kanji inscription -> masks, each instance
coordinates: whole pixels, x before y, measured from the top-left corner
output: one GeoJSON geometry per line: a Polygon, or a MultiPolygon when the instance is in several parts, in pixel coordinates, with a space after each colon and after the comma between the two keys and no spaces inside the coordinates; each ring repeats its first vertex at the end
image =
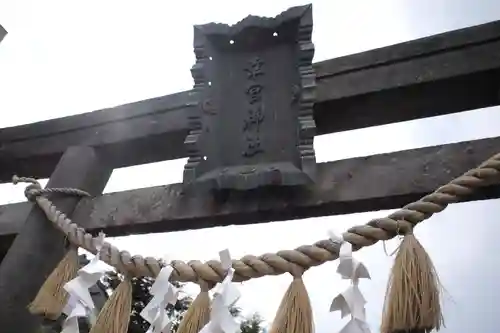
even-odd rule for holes
{"type": "Polygon", "coordinates": [[[248,76],[248,80],[250,81],[249,86],[246,90],[247,98],[248,96],[247,116],[244,120],[243,130],[246,140],[246,148],[242,154],[246,157],[253,157],[258,154],[264,152],[262,145],[261,147],[260,132],[260,126],[264,120],[264,116],[262,102],[262,96],[264,88],[258,81],[258,77],[264,75],[262,68],[264,63],[260,57],[254,57],[249,63],[248,67],[244,69],[248,76]]]}
{"type": "Polygon", "coordinates": [[[184,170],[184,182],[185,186],[206,186],[217,189],[236,189],[241,190],[272,185],[303,185],[314,181],[316,165],[313,145],[315,124],[312,111],[315,95],[315,75],[312,66],[314,47],[311,41],[312,25],[312,5],[291,8],[272,19],[250,16],[233,26],[212,23],[194,27],[194,47],[196,63],[191,70],[194,81],[192,96],[197,103],[188,118],[190,131],[184,143],[190,156],[184,170]]]}
{"type": "Polygon", "coordinates": [[[259,76],[264,74],[263,70],[262,72],[262,67],[264,63],[262,59],[259,57],[254,57],[249,63],[249,68],[245,68],[245,72],[247,73],[249,79],[254,80],[259,76]]]}

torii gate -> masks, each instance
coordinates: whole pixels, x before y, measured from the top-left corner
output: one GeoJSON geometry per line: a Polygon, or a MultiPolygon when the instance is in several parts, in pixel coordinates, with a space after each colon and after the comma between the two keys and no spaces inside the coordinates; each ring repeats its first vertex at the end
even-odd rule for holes
{"type": "MultiPolygon", "coordinates": [[[[53,204],[94,236],[100,229],[113,236],[135,233],[160,232],[234,224],[246,224],[396,208],[407,205],[429,211],[403,214],[376,221],[350,232],[375,228],[379,238],[358,235],[364,244],[349,240],[356,248],[396,234],[388,225],[396,221],[417,223],[455,201],[500,198],[499,186],[490,179],[498,175],[498,161],[493,159],[465,177],[482,190],[474,196],[467,196],[472,190],[461,175],[500,151],[499,137],[316,164],[312,142],[315,135],[440,115],[498,105],[500,62],[500,21],[451,32],[357,54],[312,64],[313,45],[310,40],[313,25],[309,7],[296,7],[273,19],[247,18],[233,27],[211,24],[195,28],[195,52],[198,60],[192,70],[195,86],[193,90],[84,114],[3,129],[0,133],[0,182],[10,181],[13,174],[50,178],[48,188],[75,188],[89,192],[94,198],[50,198],[53,204]],[[184,173],[185,183],[100,195],[113,168],[171,159],[190,157],[184,173]],[[455,189],[455,196],[437,191],[433,198],[449,200],[440,205],[416,200],[458,177],[446,190],[455,189]],[[215,121],[218,111],[227,115],[231,108],[242,123],[235,123],[241,136],[227,128],[229,120],[215,121]],[[221,61],[239,73],[236,80],[220,75],[221,61]],[[270,108],[282,122],[282,127],[267,121],[270,108]],[[271,79],[264,79],[259,71],[269,63],[270,67],[271,79]],[[234,89],[234,96],[249,97],[248,104],[239,104],[243,99],[232,98],[226,89],[234,89]],[[265,146],[271,131],[274,145],[265,146]],[[276,97],[260,97],[265,95],[269,87],[276,97]],[[224,152],[215,145],[224,141],[224,152]],[[234,56],[238,51],[246,57],[234,56]]],[[[39,321],[25,309],[66,251],[64,235],[47,223],[44,214],[30,202],[0,206],[0,244],[5,255],[0,268],[0,324],[3,332],[33,332],[39,321]]],[[[235,280],[239,281],[269,274],[277,274],[315,265],[338,257],[338,244],[326,240],[297,249],[300,255],[293,257],[290,251],[276,254],[276,267],[256,256],[235,262],[235,280]]],[[[196,282],[198,278],[210,284],[221,281],[225,274],[220,262],[211,262],[209,266],[176,262],[173,278],[196,282]]],[[[159,261],[142,258],[139,264],[115,249],[103,257],[113,263],[127,259],[127,265],[145,269],[144,274],[157,275],[160,268],[159,261]]],[[[71,242],[97,252],[88,233],[86,245],[75,236],[67,235],[71,242]]],[[[33,187],[25,193],[34,201],[41,197],[42,192],[33,187]]]]}

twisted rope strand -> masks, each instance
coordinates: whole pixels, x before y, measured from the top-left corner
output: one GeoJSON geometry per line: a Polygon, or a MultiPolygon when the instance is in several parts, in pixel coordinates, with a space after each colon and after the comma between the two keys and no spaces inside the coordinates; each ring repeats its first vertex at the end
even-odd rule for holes
{"type": "MultiPolygon", "coordinates": [[[[349,228],[343,235],[344,239],[352,244],[355,251],[378,242],[391,239],[397,235],[411,232],[415,225],[429,218],[434,214],[443,211],[449,204],[458,202],[465,196],[470,195],[478,188],[498,183],[500,179],[500,152],[489,159],[476,168],[469,171],[428,195],[415,202],[406,205],[401,209],[384,218],[373,219],[366,224],[349,228]]],[[[278,275],[288,272],[304,271],[310,268],[338,258],[340,244],[327,240],[321,240],[311,245],[304,245],[292,250],[283,250],[276,253],[267,253],[260,256],[247,255],[238,260],[233,260],[233,267],[236,271],[233,281],[239,282],[268,275],[278,275]]],[[[136,276],[150,276],[155,277],[159,272],[162,266],[161,260],[149,257],[133,256],[127,251],[121,251],[106,241],[101,252],[100,259],[121,271],[136,276]]],[[[27,190],[27,195],[34,196],[37,203],[47,216],[68,238],[75,245],[83,248],[93,254],[97,253],[94,238],[82,228],[74,223],[61,212],[46,198],[42,196],[42,191],[27,190]]],[[[219,261],[213,260],[203,263],[199,261],[193,261],[185,262],[177,260],[170,263],[173,267],[172,280],[197,283],[201,280],[213,283],[220,282],[224,276],[224,272],[219,261]]]]}
{"type": "Polygon", "coordinates": [[[35,198],[42,195],[53,194],[63,194],[77,196],[86,197],[90,197],[90,194],[87,192],[79,189],[69,188],[48,188],[42,189],[40,183],[36,179],[28,177],[19,177],[15,175],[12,180],[13,184],[15,185],[22,182],[31,184],[25,189],[24,193],[26,197],[29,201],[34,201],[35,198]]]}

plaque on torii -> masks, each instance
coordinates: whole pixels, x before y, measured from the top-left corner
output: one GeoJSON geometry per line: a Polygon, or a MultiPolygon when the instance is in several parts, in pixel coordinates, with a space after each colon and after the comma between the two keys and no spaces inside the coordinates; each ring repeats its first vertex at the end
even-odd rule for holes
{"type": "Polygon", "coordinates": [[[197,102],[188,118],[190,131],[185,141],[189,158],[184,169],[184,184],[219,189],[234,189],[245,190],[269,185],[292,186],[312,183],[315,177],[316,163],[313,143],[315,132],[315,123],[313,117],[313,107],[315,100],[316,79],[312,64],[314,46],[311,39],[313,25],[311,5],[290,8],[274,18],[249,16],[232,26],[213,23],[194,26],[194,50],[197,61],[191,70],[194,81],[193,96],[197,102]]]}

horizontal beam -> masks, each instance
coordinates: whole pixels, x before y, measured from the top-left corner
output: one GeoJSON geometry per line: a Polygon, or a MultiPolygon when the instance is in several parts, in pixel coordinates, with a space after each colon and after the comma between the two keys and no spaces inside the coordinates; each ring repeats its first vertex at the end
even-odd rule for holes
{"type": "MultiPolygon", "coordinates": [[[[322,134],[446,114],[490,106],[499,105],[500,72],[500,21],[498,21],[357,54],[320,62],[314,65],[317,75],[317,102],[314,107],[314,116],[317,124],[318,134],[322,134]]],[[[183,142],[188,132],[187,111],[194,106],[190,92],[179,93],[83,114],[3,129],[0,132],[0,182],[8,182],[14,173],[44,178],[50,174],[62,154],[70,145],[87,145],[95,147],[107,155],[113,168],[186,157],[183,142]]]]}
{"type": "MultiPolygon", "coordinates": [[[[492,138],[356,158],[319,164],[317,185],[300,189],[264,189],[228,195],[213,195],[209,193],[183,193],[181,184],[154,187],[107,194],[93,199],[82,199],[73,216],[74,221],[89,226],[92,231],[104,230],[110,236],[185,230],[237,224],[250,224],[331,215],[335,215],[398,208],[427,194],[497,153],[500,146],[500,137],[492,138]]],[[[31,203],[21,203],[12,205],[0,206],[0,244],[5,245],[20,228],[19,224],[28,213],[31,203]]],[[[500,185],[482,190],[465,201],[500,198],[500,185]]]]}

